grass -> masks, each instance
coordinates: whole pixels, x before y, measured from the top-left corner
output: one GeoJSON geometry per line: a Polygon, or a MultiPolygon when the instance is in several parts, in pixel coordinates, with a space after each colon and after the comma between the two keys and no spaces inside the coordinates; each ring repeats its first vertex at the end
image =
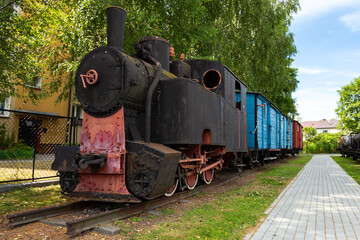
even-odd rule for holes
{"type": "Polygon", "coordinates": [[[241,187],[225,193],[218,194],[215,201],[211,201],[195,209],[190,210],[177,219],[159,223],[154,226],[150,231],[139,234],[136,233],[130,237],[145,239],[240,239],[252,228],[256,227],[257,223],[266,215],[264,213],[280,193],[312,157],[308,155],[285,161],[286,163],[271,168],[257,175],[256,179],[248,183],[241,187]]]}
{"type": "Polygon", "coordinates": [[[167,209],[162,209],[162,211],[161,212],[167,215],[171,215],[174,214],[175,211],[172,209],[171,209],[165,208],[167,209]]]}
{"type": "MultiPolygon", "coordinates": [[[[0,161],[0,181],[6,181],[26,179],[32,179],[32,174],[33,162],[28,160],[10,160],[8,161],[0,161]]],[[[51,166],[52,160],[37,160],[35,163],[35,168],[34,177],[36,178],[41,177],[45,177],[56,176],[56,171],[51,170],[51,166]]]]}
{"type": "Polygon", "coordinates": [[[67,199],[61,198],[61,190],[59,185],[50,185],[52,186],[23,189],[17,190],[0,194],[0,215],[3,215],[24,210],[33,209],[50,205],[66,202],[67,199]]]}
{"type": "Polygon", "coordinates": [[[356,161],[351,158],[349,158],[338,156],[331,156],[335,162],[337,162],[344,170],[346,172],[358,183],[360,184],[360,162],[356,161]]]}

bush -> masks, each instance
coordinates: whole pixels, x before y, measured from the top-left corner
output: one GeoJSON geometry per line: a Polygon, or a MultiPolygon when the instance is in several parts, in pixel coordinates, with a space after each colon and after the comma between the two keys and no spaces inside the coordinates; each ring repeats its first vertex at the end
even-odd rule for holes
{"type": "Polygon", "coordinates": [[[20,140],[16,145],[9,149],[0,151],[0,158],[1,160],[8,159],[31,159],[33,158],[34,150],[33,148],[27,145],[20,140]]]}
{"type": "Polygon", "coordinates": [[[340,136],[341,138],[341,133],[320,133],[305,140],[304,145],[304,152],[307,153],[336,153],[339,142],[340,136]]]}
{"type": "Polygon", "coordinates": [[[4,123],[0,125],[0,150],[4,150],[9,148],[13,146],[14,144],[15,137],[14,132],[9,133],[6,129],[5,123],[4,123]]]}

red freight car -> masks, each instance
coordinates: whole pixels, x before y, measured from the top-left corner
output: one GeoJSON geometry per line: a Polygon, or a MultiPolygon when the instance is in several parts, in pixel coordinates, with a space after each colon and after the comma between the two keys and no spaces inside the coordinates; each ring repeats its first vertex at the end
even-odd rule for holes
{"type": "Polygon", "coordinates": [[[303,149],[303,127],[299,122],[295,121],[293,121],[293,149],[295,153],[299,153],[299,151],[303,149]]]}

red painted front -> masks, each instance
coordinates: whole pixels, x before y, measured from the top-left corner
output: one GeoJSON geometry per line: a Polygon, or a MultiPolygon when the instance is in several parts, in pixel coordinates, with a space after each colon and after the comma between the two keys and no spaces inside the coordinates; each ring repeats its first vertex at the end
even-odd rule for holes
{"type": "Polygon", "coordinates": [[[82,155],[91,154],[107,154],[107,159],[103,167],[102,167],[95,173],[91,173],[91,168],[83,169],[78,169],[79,177],[79,182],[74,192],[89,192],[111,194],[129,195],[125,183],[125,159],[126,155],[125,142],[125,133],[123,107],[115,114],[111,116],[103,118],[96,118],[84,113],[82,131],[80,141],[80,152],[82,155]]]}
{"type": "Polygon", "coordinates": [[[302,149],[303,147],[303,142],[302,127],[300,123],[296,121],[293,121],[293,148],[298,149],[302,149]]]}

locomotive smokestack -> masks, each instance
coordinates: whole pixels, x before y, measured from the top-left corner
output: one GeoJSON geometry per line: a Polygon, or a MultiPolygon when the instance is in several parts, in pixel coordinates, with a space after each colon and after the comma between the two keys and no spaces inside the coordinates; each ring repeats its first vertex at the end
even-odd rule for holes
{"type": "Polygon", "coordinates": [[[121,48],[122,51],[123,49],[124,33],[125,28],[125,24],[126,12],[123,8],[117,7],[110,7],[106,9],[107,13],[107,40],[108,46],[117,47],[121,48]]]}

